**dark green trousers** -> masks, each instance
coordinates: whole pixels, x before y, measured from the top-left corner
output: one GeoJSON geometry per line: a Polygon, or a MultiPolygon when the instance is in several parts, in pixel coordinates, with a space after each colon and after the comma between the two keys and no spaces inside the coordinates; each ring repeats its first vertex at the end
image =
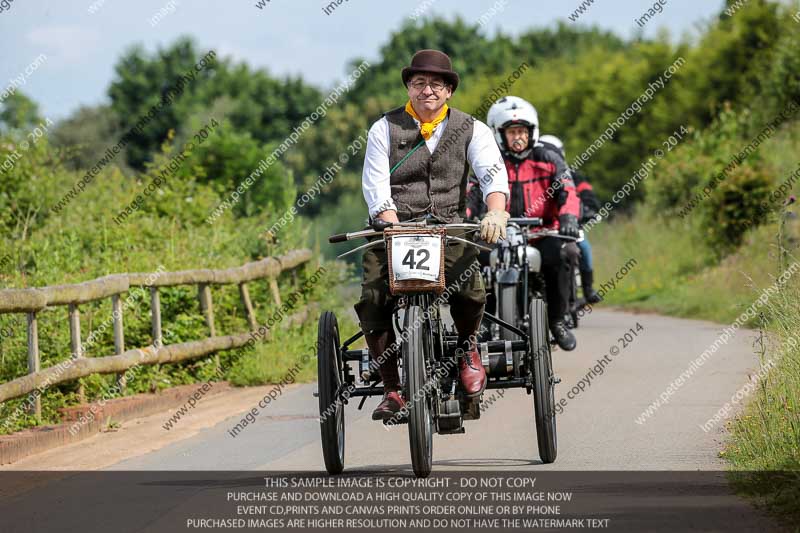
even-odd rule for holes
{"type": "MultiPolygon", "coordinates": [[[[445,246],[445,264],[446,300],[450,305],[450,311],[459,334],[466,337],[476,332],[480,324],[486,299],[485,289],[477,259],[478,252],[475,248],[462,243],[452,242],[445,246]]],[[[362,262],[363,268],[362,295],[354,307],[359,317],[361,328],[366,333],[392,330],[391,320],[395,297],[389,292],[388,269],[388,260],[385,248],[381,246],[364,251],[362,262]]]]}

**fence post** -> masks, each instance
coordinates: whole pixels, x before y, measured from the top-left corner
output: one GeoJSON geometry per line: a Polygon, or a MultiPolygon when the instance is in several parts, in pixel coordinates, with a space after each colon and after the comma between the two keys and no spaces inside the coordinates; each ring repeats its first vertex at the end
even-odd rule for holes
{"type": "MultiPolygon", "coordinates": [[[[28,369],[30,375],[40,371],[40,357],[38,339],[38,328],[36,314],[35,312],[29,312],[27,314],[28,354],[28,369]]],[[[33,412],[38,422],[41,421],[41,401],[39,389],[30,394],[33,398],[33,412]]]]}
{"type": "Polygon", "coordinates": [[[213,304],[212,297],[209,285],[205,283],[200,283],[198,293],[200,302],[201,312],[203,314],[211,336],[216,336],[215,324],[214,323],[213,304]]]}
{"type": "Polygon", "coordinates": [[[255,331],[257,328],[257,324],[247,284],[243,282],[239,284],[239,289],[240,295],[245,311],[249,327],[251,331],[255,331]]]}
{"type": "MultiPolygon", "coordinates": [[[[210,337],[216,337],[216,332],[214,320],[213,303],[210,287],[207,283],[200,283],[198,287],[198,293],[201,311],[204,317],[210,333],[210,337]]],[[[216,371],[220,371],[220,363],[219,354],[215,353],[214,358],[216,371]]]]}
{"type": "MultiPolygon", "coordinates": [[[[69,325],[72,357],[75,360],[84,357],[80,328],[80,312],[77,304],[71,303],[68,306],[69,325]]],[[[77,393],[80,403],[85,403],[85,390],[82,383],[78,387],[77,393]]]]}
{"type": "Polygon", "coordinates": [[[151,299],[151,311],[153,346],[157,349],[163,345],[163,340],[161,319],[160,298],[157,287],[150,287],[151,299]]]}
{"type": "Polygon", "coordinates": [[[274,300],[277,306],[279,307],[282,305],[279,290],[278,284],[276,278],[270,278],[269,284],[272,294],[274,300]]]}
{"type": "MultiPolygon", "coordinates": [[[[115,351],[115,355],[121,355],[124,351],[124,333],[121,298],[119,294],[112,295],[112,308],[113,330],[115,351]]],[[[125,374],[122,373],[117,376],[117,383],[121,391],[126,388],[125,374]]]]}

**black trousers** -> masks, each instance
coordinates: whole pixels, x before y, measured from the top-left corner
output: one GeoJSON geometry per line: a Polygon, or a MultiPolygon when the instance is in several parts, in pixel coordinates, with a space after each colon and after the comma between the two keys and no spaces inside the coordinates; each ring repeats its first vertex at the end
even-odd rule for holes
{"type": "Polygon", "coordinates": [[[568,310],[571,278],[574,274],[574,269],[579,261],[579,251],[576,243],[555,237],[545,237],[534,242],[533,246],[539,250],[542,257],[542,273],[545,279],[548,314],[551,325],[555,320],[562,320],[568,310]]]}

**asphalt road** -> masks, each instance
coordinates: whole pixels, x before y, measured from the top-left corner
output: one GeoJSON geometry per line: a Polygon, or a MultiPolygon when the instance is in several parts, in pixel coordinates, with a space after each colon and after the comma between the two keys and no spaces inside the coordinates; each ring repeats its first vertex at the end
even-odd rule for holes
{"type": "MultiPolygon", "coordinates": [[[[567,401],[558,420],[558,458],[554,464],[542,465],[537,453],[532,397],[523,390],[506,390],[478,420],[465,422],[465,435],[434,436],[434,472],[455,471],[537,473],[557,480],[555,471],[722,471],[726,465],[718,456],[724,436],[722,424],[707,433],[701,427],[749,378],[759,363],[751,348],[755,333],[742,330],[681,385],[675,394],[646,421],[637,424],[637,418],[721,333],[722,325],[649,315],[597,310],[583,320],[578,333],[578,348],[572,352],[554,351],[554,367],[561,380],[555,398],[567,401]],[[608,354],[602,375],[595,375],[579,394],[567,394],[608,354]]],[[[319,433],[317,399],[312,396],[315,383],[290,389],[260,413],[256,420],[234,438],[228,431],[244,417],[246,409],[183,440],[109,466],[108,471],[283,471],[324,472],[319,433]]],[[[647,516],[658,516],[654,523],[641,524],[630,518],[630,530],[667,531],[773,531],[776,526],[731,492],[723,473],[697,480],[704,496],[678,480],[666,489],[662,479],[650,484],[625,478],[612,483],[580,480],[587,503],[605,502],[603,510],[620,509],[614,494],[637,495],[640,490],[656,496],[637,502],[647,516]]],[[[128,516],[125,531],[172,531],[183,515],[226,482],[238,487],[263,485],[262,477],[220,472],[220,480],[206,473],[196,480],[187,472],[176,497],[174,480],[138,484],[171,489],[156,506],[149,502],[153,492],[123,498],[112,496],[117,488],[111,480],[74,478],[75,491],[90,490],[103,502],[103,524],[120,525],[120,516],[128,516]],[[143,519],[149,512],[157,513],[158,520],[143,519]]],[[[406,425],[388,431],[369,416],[379,399],[371,398],[359,412],[353,400],[346,410],[346,473],[411,475],[406,425]]],[[[65,525],[58,512],[73,513],[74,504],[63,490],[37,491],[37,497],[27,502],[11,498],[0,504],[0,512],[26,513],[27,507],[49,510],[37,516],[35,530],[50,530],[54,524],[65,525]]]]}
{"type": "MultiPolygon", "coordinates": [[[[434,436],[434,469],[589,470],[720,470],[725,464],[718,456],[724,431],[722,425],[707,433],[700,428],[748,379],[758,363],[752,349],[753,332],[742,331],[724,345],[649,419],[640,425],[635,420],[720,334],[722,327],[714,323],[598,310],[584,318],[577,332],[578,346],[573,352],[553,351],[554,367],[562,382],[556,387],[556,401],[567,400],[558,421],[558,461],[546,466],[539,461],[533,417],[533,398],[522,389],[508,389],[478,420],[465,422],[465,435],[434,436]],[[566,396],[614,346],[620,351],[605,367],[575,399],[566,396]],[[625,348],[620,338],[638,323],[642,328],[625,348]]],[[[283,395],[235,438],[227,432],[242,418],[239,414],[189,439],[143,456],[116,464],[111,469],[154,470],[197,469],[324,470],[320,441],[317,399],[311,395],[317,385],[309,383],[283,395]]],[[[406,426],[388,431],[369,416],[379,399],[369,398],[360,412],[353,400],[346,409],[346,470],[409,471],[410,465],[406,426]]],[[[485,398],[497,393],[487,390],[485,398]]]]}

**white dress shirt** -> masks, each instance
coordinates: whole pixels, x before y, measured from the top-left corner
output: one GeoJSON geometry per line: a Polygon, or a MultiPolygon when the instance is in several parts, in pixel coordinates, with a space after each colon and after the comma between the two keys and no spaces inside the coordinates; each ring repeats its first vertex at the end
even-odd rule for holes
{"type": "MultiPolygon", "coordinates": [[[[383,117],[372,125],[369,131],[362,177],[362,190],[371,218],[384,211],[397,209],[391,197],[389,149],[390,145],[390,130],[387,118],[383,117]]],[[[476,119],[474,122],[473,133],[467,152],[467,159],[474,173],[479,179],[484,201],[491,192],[501,192],[509,196],[508,178],[505,164],[491,129],[484,123],[476,119]]],[[[449,117],[439,123],[426,143],[428,150],[433,153],[447,125],[449,117]]],[[[420,122],[415,119],[415,123],[419,126],[420,122]]]]}

